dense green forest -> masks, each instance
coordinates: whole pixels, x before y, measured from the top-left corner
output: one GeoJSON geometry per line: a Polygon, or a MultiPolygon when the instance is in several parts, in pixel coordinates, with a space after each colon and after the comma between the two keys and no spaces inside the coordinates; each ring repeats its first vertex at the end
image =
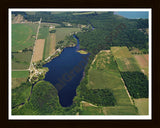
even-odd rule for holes
{"type": "Polygon", "coordinates": [[[121,75],[130,94],[133,98],[148,98],[148,93],[149,95],[148,88],[148,80],[147,76],[140,72],[121,72],[121,75]]]}
{"type": "Polygon", "coordinates": [[[57,91],[53,85],[46,81],[40,81],[34,85],[31,95],[30,93],[30,89],[29,91],[25,90],[26,88],[31,86],[27,85],[25,88],[24,84],[15,90],[13,90],[12,97],[12,102],[14,102],[13,105],[18,105],[22,103],[24,103],[23,106],[18,106],[13,109],[12,110],[12,114],[15,115],[75,115],[76,113],[79,109],[78,105],[74,103],[69,107],[62,107],[59,102],[58,92],[57,91]],[[30,100],[28,100],[28,99],[30,95],[30,100]],[[24,94],[26,95],[22,95],[22,93],[24,94]]]}

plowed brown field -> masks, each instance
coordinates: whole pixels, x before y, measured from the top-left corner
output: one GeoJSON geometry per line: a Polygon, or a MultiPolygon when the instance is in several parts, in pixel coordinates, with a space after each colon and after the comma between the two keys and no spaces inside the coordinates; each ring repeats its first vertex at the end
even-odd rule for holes
{"type": "Polygon", "coordinates": [[[148,63],[144,55],[134,55],[139,65],[143,68],[147,67],[148,65],[148,63]]]}
{"type": "Polygon", "coordinates": [[[43,59],[43,53],[45,41],[45,39],[40,39],[36,40],[36,42],[34,48],[33,55],[32,62],[36,62],[43,59]]]}

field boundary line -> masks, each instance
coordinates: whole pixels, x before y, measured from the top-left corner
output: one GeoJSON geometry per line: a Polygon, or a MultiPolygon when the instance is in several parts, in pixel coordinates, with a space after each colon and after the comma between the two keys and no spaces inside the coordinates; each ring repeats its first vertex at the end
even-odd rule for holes
{"type": "Polygon", "coordinates": [[[124,87],[128,95],[132,105],[134,104],[132,99],[127,88],[123,79],[122,77],[121,79],[124,85],[124,87]]]}

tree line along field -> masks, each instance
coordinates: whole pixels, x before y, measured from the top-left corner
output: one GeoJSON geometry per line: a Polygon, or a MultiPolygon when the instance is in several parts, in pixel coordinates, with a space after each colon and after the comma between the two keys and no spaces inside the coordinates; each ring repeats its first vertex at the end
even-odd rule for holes
{"type": "MultiPolygon", "coordinates": [[[[93,115],[94,111],[97,112],[94,114],[99,115],[138,115],[136,114],[143,115],[147,115],[148,113],[148,98],[144,98],[149,96],[148,95],[148,80],[146,76],[139,70],[140,68],[135,59],[133,58],[133,61],[130,61],[130,67],[123,70],[125,68],[119,68],[121,67],[121,63],[117,63],[117,58],[115,57],[118,57],[122,59],[127,58],[131,58],[133,57],[129,52],[129,50],[125,47],[114,47],[110,49],[112,50],[111,51],[107,50],[101,51],[95,56],[95,58],[92,63],[88,72],[88,81],[87,88],[92,89],[106,89],[106,88],[111,90],[116,100],[116,106],[102,106],[104,107],[96,106],[98,107],[92,106],[82,106],[80,113],[80,115],[93,115]],[[123,88],[125,83],[129,93],[129,94],[128,96],[126,90],[123,88]],[[133,101],[132,100],[132,105],[130,99],[129,101],[129,95],[132,95],[131,96],[133,101]],[[124,83],[121,81],[124,80],[124,83]],[[134,64],[131,63],[133,62],[134,64]],[[126,76],[123,75],[125,74],[126,76]]],[[[83,99],[88,102],[92,103],[94,103],[86,99],[83,99]]]]}
{"type": "Polygon", "coordinates": [[[99,52],[96,59],[89,70],[88,77],[89,82],[87,86],[90,89],[107,89],[105,88],[112,90],[114,96],[116,100],[116,105],[131,105],[131,102],[127,94],[122,81],[121,78],[121,76],[118,69],[117,64],[116,64],[114,59],[113,56],[109,50],[105,51],[101,51],[100,54],[99,52]]]}
{"type": "Polygon", "coordinates": [[[141,54],[143,55],[131,55],[128,50],[127,47],[111,47],[111,50],[114,56],[120,70],[121,75],[130,94],[134,99],[134,102],[136,106],[138,109],[138,113],[142,115],[147,115],[148,113],[148,96],[149,92],[148,88],[149,88],[148,82],[148,78],[147,77],[142,70],[146,68],[148,68],[148,64],[147,55],[141,54]],[[133,65],[128,68],[123,68],[122,63],[121,64],[119,60],[123,60],[126,58],[132,58],[133,61],[132,62],[130,61],[131,64],[134,63],[134,65],[133,65]]]}
{"type": "MultiPolygon", "coordinates": [[[[98,89],[103,90],[107,89],[111,91],[116,101],[114,105],[104,106],[104,105],[95,107],[93,106],[82,106],[82,108],[80,112],[80,114],[85,115],[92,115],[96,114],[103,115],[134,115],[138,114],[136,109],[134,105],[132,105],[132,104],[122,81],[122,79],[116,63],[115,62],[113,55],[112,55],[110,50],[103,50],[98,53],[92,63],[88,72],[88,81],[87,88],[90,90],[94,90],[98,89]],[[98,111],[95,113],[94,112],[94,111],[98,111]]],[[[84,100],[91,103],[95,105],[96,101],[95,103],[91,100],[85,99],[85,95],[84,98],[84,100]]],[[[95,100],[98,101],[99,98],[97,96],[95,100]]]]}

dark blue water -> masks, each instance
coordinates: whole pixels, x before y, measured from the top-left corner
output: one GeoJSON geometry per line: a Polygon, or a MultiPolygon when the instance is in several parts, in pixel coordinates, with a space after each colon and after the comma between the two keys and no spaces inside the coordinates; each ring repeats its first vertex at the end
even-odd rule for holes
{"type": "Polygon", "coordinates": [[[149,15],[149,12],[145,11],[141,12],[143,11],[117,11],[113,13],[124,17],[125,17],[129,19],[137,19],[141,18],[144,19],[148,19],[149,15]]]}
{"type": "Polygon", "coordinates": [[[47,72],[44,80],[47,81],[48,81],[53,84],[58,91],[58,92],[60,103],[63,107],[67,107],[71,105],[72,105],[73,99],[76,94],[76,89],[80,82],[83,76],[83,74],[84,68],[87,63],[88,58],[89,54],[85,55],[79,54],[81,53],[76,52],[79,48],[79,39],[74,36],[77,40],[77,46],[73,47],[65,48],[61,54],[48,63],[43,66],[49,68],[49,72],[47,72]]]}

